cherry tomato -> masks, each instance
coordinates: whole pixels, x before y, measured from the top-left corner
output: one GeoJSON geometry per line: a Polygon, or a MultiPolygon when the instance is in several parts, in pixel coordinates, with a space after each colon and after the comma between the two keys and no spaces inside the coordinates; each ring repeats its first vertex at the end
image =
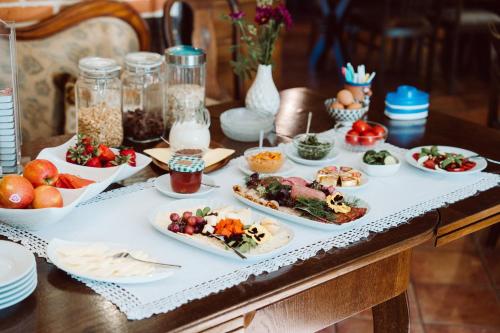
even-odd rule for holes
{"type": "Polygon", "coordinates": [[[412,156],[414,160],[418,160],[420,156],[420,154],[418,153],[414,153],[412,156]]]}
{"type": "Polygon", "coordinates": [[[359,141],[361,145],[369,146],[374,144],[377,140],[377,136],[371,131],[369,130],[361,133],[361,136],[359,137],[359,141]]]}
{"type": "Polygon", "coordinates": [[[435,165],[436,165],[434,161],[435,160],[429,159],[423,162],[423,166],[427,168],[435,170],[433,169],[435,169],[435,165]]]}
{"type": "Polygon", "coordinates": [[[371,131],[380,139],[381,138],[385,135],[385,130],[382,126],[378,125],[374,125],[376,126],[373,126],[371,131]]]}
{"type": "Polygon", "coordinates": [[[361,133],[370,129],[371,127],[369,124],[362,120],[358,120],[353,123],[352,129],[358,132],[359,133],[361,133]]]}
{"type": "Polygon", "coordinates": [[[359,143],[359,132],[358,132],[354,130],[349,130],[346,134],[345,141],[346,139],[346,142],[352,145],[358,145],[359,143]]]}
{"type": "Polygon", "coordinates": [[[464,171],[465,171],[469,170],[475,167],[476,166],[476,162],[470,161],[464,161],[462,167],[463,165],[464,171]]]}

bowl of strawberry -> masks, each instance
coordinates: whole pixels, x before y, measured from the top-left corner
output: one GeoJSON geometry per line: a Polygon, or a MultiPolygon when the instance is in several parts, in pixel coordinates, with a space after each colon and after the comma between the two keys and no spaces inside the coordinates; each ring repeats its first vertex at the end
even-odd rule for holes
{"type": "Polygon", "coordinates": [[[117,170],[116,177],[112,182],[118,182],[131,176],[146,167],[152,160],[145,155],[138,153],[132,148],[126,147],[112,148],[87,137],[79,134],[62,145],[57,147],[47,148],[41,151],[37,158],[42,158],[69,163],[73,165],[77,168],[94,168],[99,169],[106,168],[113,168],[117,170]]]}
{"type": "Polygon", "coordinates": [[[339,141],[343,143],[345,149],[357,152],[364,152],[375,148],[379,145],[385,142],[388,136],[388,129],[381,124],[370,121],[358,120],[352,123],[340,123],[335,126],[335,130],[337,134],[339,141]]]}

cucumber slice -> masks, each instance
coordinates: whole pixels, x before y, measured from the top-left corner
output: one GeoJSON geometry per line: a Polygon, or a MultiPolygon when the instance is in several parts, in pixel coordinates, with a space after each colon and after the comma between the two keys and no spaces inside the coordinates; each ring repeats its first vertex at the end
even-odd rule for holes
{"type": "Polygon", "coordinates": [[[384,158],[384,164],[386,165],[390,165],[397,164],[398,162],[398,160],[394,157],[391,155],[389,155],[384,158]]]}

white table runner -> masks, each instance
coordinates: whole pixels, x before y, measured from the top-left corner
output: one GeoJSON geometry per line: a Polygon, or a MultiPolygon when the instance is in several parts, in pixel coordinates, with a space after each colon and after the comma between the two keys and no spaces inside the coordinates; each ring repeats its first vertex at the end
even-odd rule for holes
{"type": "MultiPolygon", "coordinates": [[[[233,260],[208,253],[178,242],[159,233],[150,226],[147,216],[159,205],[173,200],[159,193],[150,181],[104,193],[90,201],[82,204],[63,221],[43,231],[28,232],[0,223],[0,234],[21,243],[40,256],[46,257],[46,244],[53,238],[77,241],[100,241],[124,244],[132,248],[139,248],[166,262],[182,264],[183,268],[167,280],[138,286],[117,285],[86,280],[80,280],[113,303],[132,320],[147,318],[154,314],[167,312],[191,300],[198,299],[245,281],[252,274],[257,275],[265,271],[269,272],[294,263],[298,260],[313,257],[319,250],[328,250],[334,247],[341,248],[362,240],[372,232],[378,232],[394,227],[428,211],[465,198],[498,185],[500,179],[499,175],[483,173],[458,177],[448,177],[417,170],[404,162],[397,176],[382,178],[371,177],[368,186],[352,193],[368,202],[371,207],[370,215],[363,222],[351,229],[337,232],[327,232],[286,222],[295,230],[295,238],[288,249],[272,258],[259,262],[248,262],[237,259],[233,260]]],[[[240,183],[244,176],[237,168],[237,160],[233,160],[227,167],[212,174],[222,187],[210,195],[239,206],[243,205],[232,197],[232,185],[240,183]]],[[[342,151],[335,164],[359,167],[361,154],[342,151]]],[[[296,165],[296,175],[311,179],[318,168],[296,165]]],[[[390,150],[403,162],[405,150],[387,144],[385,148],[390,150]]]]}

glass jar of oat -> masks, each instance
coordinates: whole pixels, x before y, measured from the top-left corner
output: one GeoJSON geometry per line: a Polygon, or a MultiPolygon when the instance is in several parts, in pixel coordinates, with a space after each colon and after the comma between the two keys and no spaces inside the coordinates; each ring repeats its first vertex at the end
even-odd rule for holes
{"type": "Polygon", "coordinates": [[[93,57],[88,57],[80,60],[79,63],[80,74],[76,84],[76,91],[77,132],[90,137],[100,143],[115,147],[121,145],[123,138],[123,131],[121,103],[122,97],[122,85],[119,76],[121,67],[114,60],[105,58],[93,57]]]}
{"type": "Polygon", "coordinates": [[[168,122],[168,126],[170,129],[179,113],[193,113],[203,107],[205,103],[206,57],[205,52],[201,49],[190,46],[177,46],[165,50],[166,70],[166,102],[168,122]]]}
{"type": "Polygon", "coordinates": [[[135,52],[127,55],[125,59],[125,70],[122,76],[123,92],[123,120],[125,137],[129,140],[134,142],[145,143],[159,140],[164,134],[165,127],[164,116],[164,75],[162,72],[163,59],[160,54],[145,52],[135,52]]]}

